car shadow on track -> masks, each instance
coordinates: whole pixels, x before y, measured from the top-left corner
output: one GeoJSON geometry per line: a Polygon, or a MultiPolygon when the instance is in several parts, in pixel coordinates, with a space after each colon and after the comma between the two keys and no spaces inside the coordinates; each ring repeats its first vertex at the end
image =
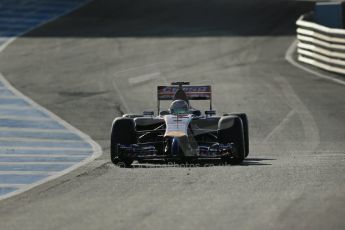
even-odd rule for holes
{"type": "Polygon", "coordinates": [[[248,158],[244,160],[239,166],[268,166],[273,164],[271,163],[264,163],[268,161],[273,161],[277,159],[267,158],[248,158]]]}
{"type": "Polygon", "coordinates": [[[237,165],[232,165],[228,163],[223,162],[219,160],[207,160],[192,162],[169,162],[167,163],[163,161],[150,161],[137,163],[137,162],[132,165],[131,168],[191,168],[212,167],[227,167],[232,166],[230,167],[239,166],[268,166],[272,165],[271,161],[273,161],[277,159],[267,158],[246,158],[241,164],[237,165]]]}

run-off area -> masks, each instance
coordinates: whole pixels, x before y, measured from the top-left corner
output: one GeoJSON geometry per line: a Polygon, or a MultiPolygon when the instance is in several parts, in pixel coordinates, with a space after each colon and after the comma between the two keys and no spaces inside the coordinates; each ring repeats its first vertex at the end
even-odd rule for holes
{"type": "MultiPolygon", "coordinates": [[[[94,157],[99,150],[98,145],[93,142],[89,137],[83,134],[27,98],[11,86],[3,77],[0,70],[0,199],[8,197],[63,174],[94,157]]],[[[88,2],[87,0],[2,0],[0,3],[0,52],[6,48],[13,39],[28,31],[69,12],[88,2]]]]}

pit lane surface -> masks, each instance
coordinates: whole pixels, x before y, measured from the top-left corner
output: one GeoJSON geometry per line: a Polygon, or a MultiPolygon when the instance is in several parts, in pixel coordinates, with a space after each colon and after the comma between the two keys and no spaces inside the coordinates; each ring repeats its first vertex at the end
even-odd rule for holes
{"type": "Polygon", "coordinates": [[[68,175],[0,203],[0,229],[70,229],[192,229],[342,229],[345,224],[343,208],[345,204],[345,142],[345,93],[344,86],[314,76],[290,65],[284,58],[285,52],[294,38],[294,21],[302,13],[311,8],[310,2],[294,1],[221,1],[125,1],[113,1],[99,0],[72,14],[20,38],[0,55],[0,66],[4,74],[12,84],[29,96],[89,135],[103,146],[104,155],[94,162],[68,175]],[[109,162],[109,130],[113,117],[125,112],[140,112],[145,109],[155,108],[155,88],[157,84],[165,84],[178,80],[190,81],[196,84],[209,84],[213,86],[214,104],[218,112],[240,111],[248,113],[250,122],[251,152],[249,158],[240,166],[225,166],[182,168],[169,167],[157,168],[138,164],[132,169],[123,169],[112,166],[109,162]]]}

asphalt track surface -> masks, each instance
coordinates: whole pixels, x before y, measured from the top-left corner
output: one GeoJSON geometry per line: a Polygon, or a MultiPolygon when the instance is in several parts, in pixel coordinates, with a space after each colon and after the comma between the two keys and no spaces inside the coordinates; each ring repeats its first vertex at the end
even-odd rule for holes
{"type": "Polygon", "coordinates": [[[0,67],[6,77],[14,86],[37,102],[89,135],[103,147],[104,153],[99,159],[67,175],[12,198],[0,202],[0,229],[95,229],[342,229],[345,225],[345,141],[345,91],[343,86],[327,80],[318,78],[291,65],[283,58],[295,35],[295,18],[312,7],[310,2],[299,1],[247,0],[184,1],[176,0],[162,1],[150,0],[114,1],[98,0],[72,14],[47,25],[17,40],[0,55],[0,67]],[[136,164],[131,170],[113,166],[109,161],[109,130],[113,118],[124,112],[140,112],[145,109],[154,109],[156,104],[155,89],[156,85],[178,80],[190,81],[196,84],[209,84],[213,86],[214,106],[220,113],[238,111],[247,113],[250,121],[251,152],[248,159],[240,166],[224,166],[181,168],[136,164]]]}

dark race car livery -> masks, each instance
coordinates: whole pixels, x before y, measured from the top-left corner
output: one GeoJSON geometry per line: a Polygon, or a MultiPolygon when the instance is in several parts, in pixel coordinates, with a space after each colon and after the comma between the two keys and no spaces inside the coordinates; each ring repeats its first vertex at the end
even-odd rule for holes
{"type": "Polygon", "coordinates": [[[111,133],[111,159],[114,164],[119,164],[128,167],[136,160],[141,161],[159,159],[178,161],[205,159],[218,159],[231,164],[239,164],[248,156],[249,150],[248,123],[246,114],[242,113],[225,114],[218,117],[212,107],[212,101],[211,86],[189,86],[189,82],[175,82],[170,86],[158,86],[157,91],[157,107],[159,115],[155,116],[153,111],[145,112],[141,115],[127,114],[117,118],[113,121],[111,133]],[[202,115],[201,111],[194,108],[190,105],[190,100],[209,100],[210,104],[209,109],[202,115]],[[172,100],[169,110],[160,111],[160,100],[172,100]]]}

